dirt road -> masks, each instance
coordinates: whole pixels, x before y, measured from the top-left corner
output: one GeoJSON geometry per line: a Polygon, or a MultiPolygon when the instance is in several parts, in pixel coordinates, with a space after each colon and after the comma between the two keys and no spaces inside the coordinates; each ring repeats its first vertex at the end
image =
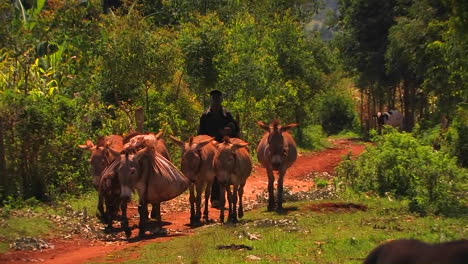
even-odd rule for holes
{"type": "MultiPolygon", "coordinates": [[[[54,249],[47,249],[39,251],[12,251],[0,255],[0,263],[12,263],[17,264],[37,262],[42,263],[59,264],[70,263],[77,264],[92,261],[104,260],[107,255],[129,247],[140,247],[148,243],[162,242],[182,236],[190,235],[198,230],[188,225],[190,214],[188,208],[187,195],[162,204],[162,213],[165,235],[148,235],[144,240],[136,239],[138,229],[133,229],[132,234],[133,239],[108,242],[100,240],[90,240],[79,238],[59,239],[53,238],[46,241],[54,245],[54,249]]],[[[285,189],[289,189],[293,192],[309,190],[314,184],[314,180],[311,176],[311,172],[325,172],[332,173],[341,160],[342,156],[351,152],[353,156],[358,155],[364,150],[364,144],[348,140],[334,140],[333,147],[322,151],[299,156],[294,165],[288,170],[284,181],[285,189]]],[[[267,186],[267,178],[265,169],[256,166],[246,185],[244,195],[244,203],[250,205],[256,204],[257,195],[263,193],[267,186]]],[[[139,219],[131,216],[137,215],[136,205],[129,207],[130,225],[136,225],[139,219]]],[[[219,211],[211,208],[209,213],[212,220],[219,221],[219,211]]]]}

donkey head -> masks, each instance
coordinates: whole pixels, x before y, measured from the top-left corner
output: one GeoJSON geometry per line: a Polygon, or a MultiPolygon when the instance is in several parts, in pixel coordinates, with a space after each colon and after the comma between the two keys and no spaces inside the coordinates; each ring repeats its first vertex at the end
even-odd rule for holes
{"type": "Polygon", "coordinates": [[[144,148],[135,154],[121,154],[119,164],[116,168],[121,186],[121,197],[128,200],[131,196],[132,191],[142,176],[145,171],[144,166],[149,165],[143,163],[142,159],[145,155],[148,149],[144,148]]]}
{"type": "Polygon", "coordinates": [[[272,166],[274,170],[279,170],[282,164],[287,157],[289,152],[288,145],[284,143],[283,133],[288,131],[298,125],[294,123],[283,126],[282,127],[277,119],[269,125],[267,125],[260,121],[257,121],[257,125],[268,133],[267,143],[268,147],[270,161],[272,166]]]}
{"type": "Polygon", "coordinates": [[[224,137],[223,142],[214,144],[217,148],[217,152],[214,161],[214,167],[216,172],[217,178],[218,176],[220,182],[226,182],[229,178],[230,174],[234,173],[236,166],[236,152],[238,148],[246,147],[249,143],[231,143],[229,137],[224,137]]]}
{"type": "Polygon", "coordinates": [[[99,184],[99,180],[103,171],[109,163],[108,158],[104,150],[104,146],[95,145],[89,140],[87,140],[85,145],[79,145],[80,148],[85,149],[89,149],[91,153],[89,160],[88,160],[91,166],[92,173],[93,179],[93,185],[97,188],[99,184]]]}
{"type": "Polygon", "coordinates": [[[175,144],[179,145],[182,149],[181,166],[181,170],[187,178],[193,182],[195,179],[195,175],[198,174],[201,169],[203,161],[202,159],[201,150],[202,148],[214,140],[213,138],[207,138],[207,139],[197,143],[193,142],[193,137],[190,137],[189,141],[185,142],[181,141],[174,137],[170,135],[170,138],[175,144]]]}

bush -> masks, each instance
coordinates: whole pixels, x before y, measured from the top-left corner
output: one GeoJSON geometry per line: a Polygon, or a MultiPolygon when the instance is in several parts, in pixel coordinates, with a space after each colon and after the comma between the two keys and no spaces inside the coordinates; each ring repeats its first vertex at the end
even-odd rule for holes
{"type": "Polygon", "coordinates": [[[353,100],[350,94],[344,92],[333,90],[322,95],[320,99],[319,110],[319,119],[324,130],[329,135],[338,133],[344,130],[353,130],[357,127],[358,121],[357,115],[354,104],[353,100]]]}
{"type": "Polygon", "coordinates": [[[460,164],[464,167],[468,167],[468,104],[464,104],[458,108],[454,118],[452,126],[456,131],[458,135],[458,139],[456,143],[454,149],[455,147],[455,153],[459,160],[460,164]]]}
{"type": "Polygon", "coordinates": [[[330,145],[327,141],[326,139],[326,135],[323,131],[322,127],[319,125],[310,125],[305,128],[304,128],[302,132],[303,134],[303,141],[300,145],[305,148],[313,150],[319,150],[329,146],[330,145]]]}
{"type": "Polygon", "coordinates": [[[450,126],[446,129],[441,129],[439,124],[435,127],[423,130],[417,125],[414,130],[414,134],[422,143],[432,147],[437,150],[439,150],[452,156],[456,156],[460,165],[466,168],[468,165],[468,110],[466,110],[462,107],[459,107],[453,117],[453,120],[450,126]]]}
{"type": "Polygon", "coordinates": [[[443,152],[434,151],[432,147],[423,145],[410,134],[391,131],[386,134],[376,138],[376,146],[369,146],[363,154],[356,160],[351,160],[349,156],[337,169],[337,174],[348,186],[357,191],[373,191],[382,196],[390,193],[400,198],[408,198],[410,202],[410,210],[423,214],[432,213],[451,214],[455,213],[466,204],[467,170],[458,167],[454,158],[443,152]]]}

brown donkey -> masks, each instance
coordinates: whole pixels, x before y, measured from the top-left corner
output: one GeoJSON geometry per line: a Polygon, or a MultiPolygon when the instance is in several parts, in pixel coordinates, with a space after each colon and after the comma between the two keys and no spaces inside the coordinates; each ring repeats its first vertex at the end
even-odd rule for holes
{"type": "Polygon", "coordinates": [[[213,166],[213,160],[216,152],[216,148],[213,143],[214,138],[204,135],[200,135],[195,137],[191,137],[188,142],[183,142],[172,136],[169,137],[173,142],[182,148],[181,169],[184,174],[192,183],[190,186],[190,196],[189,200],[190,204],[190,225],[200,224],[201,214],[201,197],[203,192],[205,193],[205,197],[203,217],[207,223],[209,219],[208,214],[208,204],[211,192],[211,187],[214,180],[215,174],[213,166]]]}
{"type": "Polygon", "coordinates": [[[214,166],[217,178],[221,188],[221,199],[220,222],[224,222],[225,189],[227,192],[229,206],[228,222],[237,222],[237,217],[242,218],[243,216],[243,207],[242,200],[244,187],[247,179],[250,175],[252,170],[252,161],[247,147],[248,143],[236,138],[223,137],[224,142],[220,143],[215,143],[217,150],[214,161],[214,166]],[[238,200],[239,197],[238,210],[236,208],[238,200]],[[230,186],[234,186],[232,192],[230,186]]]}
{"type": "MultiPolygon", "coordinates": [[[[133,132],[128,135],[124,139],[124,148],[123,153],[128,153],[126,154],[134,153],[139,150],[143,148],[147,145],[147,142],[156,142],[154,146],[155,151],[162,155],[166,160],[171,161],[170,155],[166,144],[163,138],[163,133],[162,131],[155,135],[151,133],[145,134],[141,134],[137,132],[133,132]]],[[[152,206],[151,215],[150,213],[151,218],[156,220],[161,221],[160,203],[153,203],[152,206]]]]}
{"type": "Polygon", "coordinates": [[[274,176],[273,171],[278,171],[279,175],[278,179],[277,202],[276,211],[281,212],[282,210],[283,182],[286,171],[295,161],[297,157],[297,149],[295,141],[289,132],[289,130],[297,126],[297,124],[290,124],[283,126],[280,125],[279,121],[274,121],[269,126],[260,121],[257,121],[257,125],[266,131],[259,143],[257,149],[257,156],[259,161],[266,169],[268,177],[268,191],[269,195],[268,202],[268,211],[272,211],[275,209],[274,186],[274,176]]]}
{"type": "Polygon", "coordinates": [[[156,149],[157,143],[157,139],[152,137],[147,137],[143,143],[144,148],[133,154],[128,153],[121,155],[117,165],[115,165],[111,173],[115,173],[118,177],[121,187],[121,197],[123,200],[121,208],[122,212],[122,227],[128,237],[130,234],[130,230],[126,213],[126,204],[130,199],[133,189],[137,191],[139,199],[138,211],[140,216],[139,227],[139,236],[145,235],[145,230],[148,219],[147,203],[155,204],[175,198],[182,193],[188,188],[190,181],[168,160],[159,153],[156,149]]]}
{"type": "Polygon", "coordinates": [[[118,135],[109,135],[111,136],[100,137],[97,141],[95,146],[89,139],[84,145],[79,145],[80,148],[90,150],[91,153],[89,161],[91,166],[93,179],[93,185],[98,192],[98,203],[97,207],[99,215],[98,217],[104,222],[107,223],[109,222],[109,214],[115,214],[109,211],[109,204],[112,204],[113,202],[105,199],[104,193],[100,190],[100,186],[101,176],[104,170],[116,159],[120,156],[119,152],[123,149],[123,138],[118,135]],[[106,202],[106,210],[104,210],[104,202],[106,202]]]}

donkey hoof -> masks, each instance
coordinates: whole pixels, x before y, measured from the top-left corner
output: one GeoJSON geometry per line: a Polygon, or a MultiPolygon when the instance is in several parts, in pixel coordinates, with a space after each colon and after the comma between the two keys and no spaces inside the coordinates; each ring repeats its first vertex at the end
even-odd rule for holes
{"type": "Polygon", "coordinates": [[[130,238],[131,234],[131,232],[129,228],[126,228],[128,229],[124,229],[126,230],[124,231],[127,238],[130,238]]]}
{"type": "Polygon", "coordinates": [[[193,226],[197,226],[201,225],[201,223],[200,219],[191,219],[190,221],[190,225],[193,226]]]}
{"type": "Polygon", "coordinates": [[[238,215],[239,218],[243,218],[243,214],[244,216],[243,211],[239,211],[238,214],[238,215]]]}
{"type": "Polygon", "coordinates": [[[283,207],[278,207],[277,209],[276,207],[276,212],[279,214],[284,214],[286,212],[283,207]]]}

